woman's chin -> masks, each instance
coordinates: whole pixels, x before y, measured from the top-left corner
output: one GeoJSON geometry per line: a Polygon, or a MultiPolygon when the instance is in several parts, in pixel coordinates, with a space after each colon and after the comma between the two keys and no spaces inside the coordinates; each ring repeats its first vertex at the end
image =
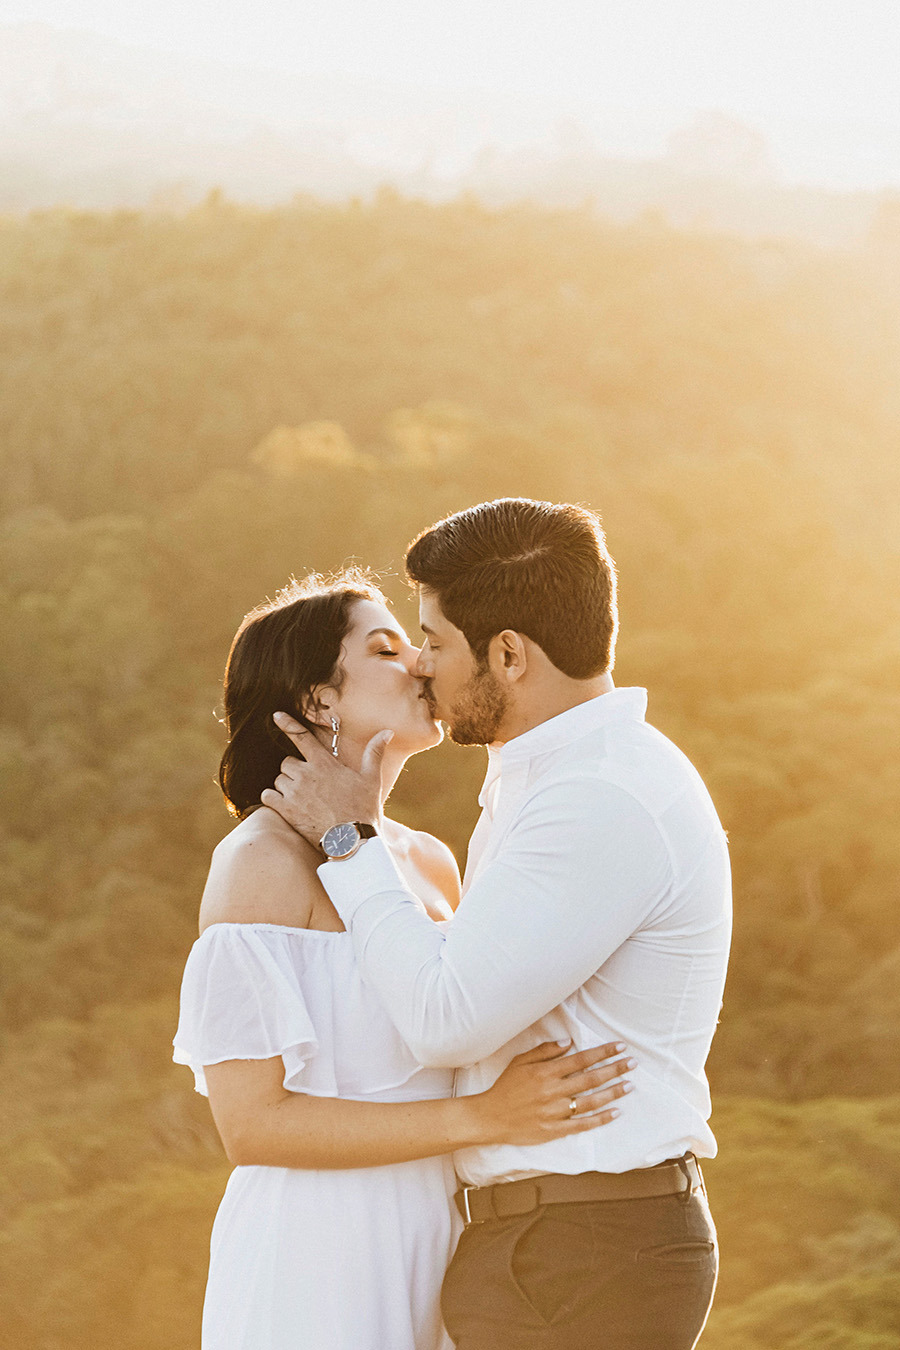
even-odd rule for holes
{"type": "Polygon", "coordinates": [[[418,753],[438,745],[444,740],[444,730],[442,724],[430,721],[415,737],[409,737],[408,742],[410,746],[409,753],[418,753]]]}

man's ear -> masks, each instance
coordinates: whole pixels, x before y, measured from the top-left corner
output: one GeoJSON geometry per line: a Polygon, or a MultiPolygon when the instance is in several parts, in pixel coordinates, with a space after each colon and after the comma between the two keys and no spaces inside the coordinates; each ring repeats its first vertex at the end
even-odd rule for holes
{"type": "Polygon", "coordinates": [[[497,679],[509,683],[513,683],[522,678],[526,671],[528,662],[526,646],[520,634],[512,630],[504,630],[491,639],[488,650],[488,661],[489,667],[497,679]]]}

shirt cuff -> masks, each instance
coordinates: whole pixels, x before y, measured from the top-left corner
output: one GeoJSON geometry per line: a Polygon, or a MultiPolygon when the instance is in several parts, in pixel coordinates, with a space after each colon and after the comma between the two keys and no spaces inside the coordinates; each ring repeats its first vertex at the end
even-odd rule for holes
{"type": "Polygon", "coordinates": [[[317,872],[323,886],[348,930],[353,918],[361,905],[368,899],[378,894],[404,892],[414,901],[383,840],[376,837],[363,842],[355,854],[349,859],[327,861],[318,867],[317,872]]]}

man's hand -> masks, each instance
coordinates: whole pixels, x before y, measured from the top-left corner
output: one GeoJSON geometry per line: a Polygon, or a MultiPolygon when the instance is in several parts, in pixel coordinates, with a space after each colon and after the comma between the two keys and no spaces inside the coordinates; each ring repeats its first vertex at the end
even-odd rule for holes
{"type": "Polygon", "coordinates": [[[273,718],[303,756],[304,760],[288,757],[282,762],[281,771],[272,789],[266,789],[261,795],[262,804],[276,811],[313,846],[318,847],[322,836],[332,825],[350,821],[380,824],[382,809],[382,785],[381,766],[385,749],[394,734],[390,731],[378,732],[366,746],[359,773],[334,758],[313,735],[287,714],[279,712],[273,718]]]}

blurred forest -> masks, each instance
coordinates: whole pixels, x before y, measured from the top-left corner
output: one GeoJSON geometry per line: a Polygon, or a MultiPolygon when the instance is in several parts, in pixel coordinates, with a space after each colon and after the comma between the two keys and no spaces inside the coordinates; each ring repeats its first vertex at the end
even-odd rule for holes
{"type": "MultiPolygon", "coordinates": [[[[601,510],[622,580],[618,683],[649,686],[651,720],[684,747],[708,782],[730,835],[736,879],[736,938],[726,1003],[710,1066],[720,1157],[706,1169],[722,1239],[723,1271],[706,1350],[895,1350],[900,1344],[900,939],[895,922],[900,874],[900,226],[888,218],[856,252],[675,231],[653,217],[627,227],[601,223],[590,212],[425,204],[383,192],[370,205],[301,201],[270,211],[234,207],[218,193],[185,215],[49,212],[0,221],[0,558],[3,654],[0,688],[3,1084],[0,1127],[8,1163],[0,1180],[0,1345],[18,1350],[191,1350],[197,1343],[209,1228],[228,1171],[204,1102],[169,1056],[180,980],[210,850],[230,825],[213,779],[220,754],[219,676],[242,613],[295,574],[358,559],[380,570],[410,632],[418,631],[400,562],[406,542],[433,518],[507,493],[585,502],[601,510]]],[[[446,746],[410,765],[393,796],[397,816],[443,835],[462,857],[474,816],[483,752],[446,746]]]]}

